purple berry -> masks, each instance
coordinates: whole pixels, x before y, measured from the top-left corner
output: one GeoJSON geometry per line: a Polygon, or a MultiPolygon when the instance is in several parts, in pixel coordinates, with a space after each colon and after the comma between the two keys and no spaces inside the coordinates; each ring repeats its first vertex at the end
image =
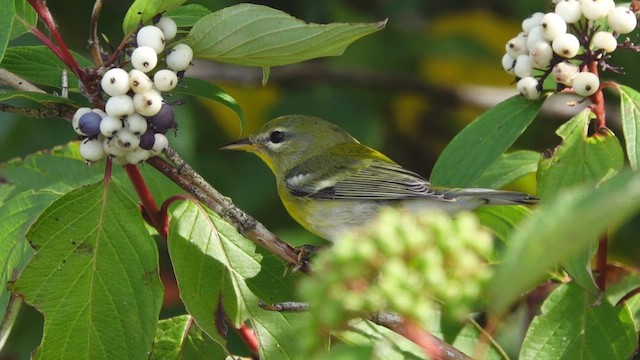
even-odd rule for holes
{"type": "Polygon", "coordinates": [[[87,112],[79,118],[78,126],[83,133],[90,137],[98,135],[100,132],[100,123],[102,119],[100,115],[94,112],[87,112]]]}
{"type": "Polygon", "coordinates": [[[154,131],[151,128],[144,133],[140,136],[140,140],[139,147],[143,149],[148,150],[152,149],[153,146],[155,141],[154,131]]]}
{"type": "Polygon", "coordinates": [[[175,116],[173,108],[171,105],[164,103],[158,113],[148,118],[149,127],[157,133],[161,133],[165,134],[168,130],[173,128],[177,128],[177,125],[175,121],[175,116]]]}

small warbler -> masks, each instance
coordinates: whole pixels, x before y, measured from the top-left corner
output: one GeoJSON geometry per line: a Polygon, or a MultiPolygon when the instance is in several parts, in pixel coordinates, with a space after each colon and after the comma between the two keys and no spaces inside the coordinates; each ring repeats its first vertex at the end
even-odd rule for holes
{"type": "Polygon", "coordinates": [[[290,115],[277,118],[269,122],[249,136],[220,148],[227,150],[245,150],[256,154],[266,163],[276,177],[278,193],[283,204],[291,216],[306,229],[330,241],[335,241],[343,231],[365,224],[376,216],[381,208],[387,206],[405,207],[413,211],[429,207],[443,210],[450,213],[465,209],[469,210],[482,205],[505,205],[534,204],[539,200],[525,193],[476,188],[460,189],[433,186],[423,177],[402,167],[383,154],[362,144],[338,126],[315,117],[302,115],[290,115]]]}

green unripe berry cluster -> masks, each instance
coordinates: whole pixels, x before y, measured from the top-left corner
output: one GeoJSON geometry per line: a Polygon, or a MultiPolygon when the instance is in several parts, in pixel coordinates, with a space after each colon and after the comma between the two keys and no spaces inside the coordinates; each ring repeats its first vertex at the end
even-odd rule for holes
{"type": "Polygon", "coordinates": [[[320,331],[339,328],[346,325],[348,320],[364,313],[392,312],[419,322],[424,322],[433,310],[440,308],[451,316],[460,319],[470,312],[479,301],[482,292],[492,273],[492,269],[486,262],[493,249],[492,235],[483,228],[473,213],[460,213],[453,218],[441,212],[427,211],[417,214],[395,209],[385,209],[377,220],[364,227],[345,234],[334,246],[314,260],[314,275],[301,284],[301,295],[308,301],[320,331]]]}

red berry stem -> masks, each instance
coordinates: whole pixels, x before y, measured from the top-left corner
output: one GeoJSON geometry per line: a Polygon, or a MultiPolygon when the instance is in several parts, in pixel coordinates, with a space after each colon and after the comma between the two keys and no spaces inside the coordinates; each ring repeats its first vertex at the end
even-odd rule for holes
{"type": "Polygon", "coordinates": [[[239,329],[235,329],[242,340],[247,346],[251,352],[255,356],[259,356],[259,344],[258,339],[252,329],[250,329],[244,322],[239,329]]]}
{"type": "Polygon", "coordinates": [[[145,212],[151,222],[151,224],[166,240],[168,232],[166,231],[169,229],[164,227],[161,218],[159,209],[148,188],[137,166],[132,164],[126,164],[124,167],[127,174],[137,193],[141,203],[141,205],[145,212]]]}
{"type": "MultiPolygon", "coordinates": [[[[59,32],[52,15],[44,0],[28,0],[29,3],[49,30],[51,34],[54,38],[58,46],[55,46],[50,40],[46,41],[43,41],[60,59],[64,63],[74,72],[79,79],[84,79],[86,73],[81,68],[69,50],[66,44],[62,38],[59,32]]],[[[43,38],[34,33],[41,40],[43,38]]],[[[33,32],[34,27],[30,27],[32,32],[33,32]]]]}

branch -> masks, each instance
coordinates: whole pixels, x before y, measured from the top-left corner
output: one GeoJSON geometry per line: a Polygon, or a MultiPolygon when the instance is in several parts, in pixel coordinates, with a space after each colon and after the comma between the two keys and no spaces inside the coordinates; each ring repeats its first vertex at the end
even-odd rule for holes
{"type": "Polygon", "coordinates": [[[3,68],[0,68],[0,83],[11,87],[17,90],[24,91],[41,93],[45,93],[45,91],[32,84],[28,81],[21,77],[3,68]]]}
{"type": "Polygon", "coordinates": [[[462,360],[471,360],[471,358],[462,352],[414,323],[395,314],[387,313],[382,313],[370,316],[368,319],[377,324],[385,327],[412,341],[418,345],[429,355],[431,359],[462,360]]]}
{"type": "Polygon", "coordinates": [[[104,63],[102,57],[100,46],[100,43],[98,35],[98,21],[99,17],[103,4],[103,0],[96,0],[94,4],[91,16],[90,24],[89,39],[89,46],[90,50],[94,63],[98,67],[104,67],[104,63]]]}
{"type": "Polygon", "coordinates": [[[167,148],[164,153],[174,165],[157,156],[146,161],[152,166],[169,178],[232,225],[244,236],[258,245],[264,248],[305,272],[309,272],[308,268],[300,264],[297,250],[278,238],[262,224],[239,208],[228,198],[222,195],[205,180],[171,148],[167,148]]]}

